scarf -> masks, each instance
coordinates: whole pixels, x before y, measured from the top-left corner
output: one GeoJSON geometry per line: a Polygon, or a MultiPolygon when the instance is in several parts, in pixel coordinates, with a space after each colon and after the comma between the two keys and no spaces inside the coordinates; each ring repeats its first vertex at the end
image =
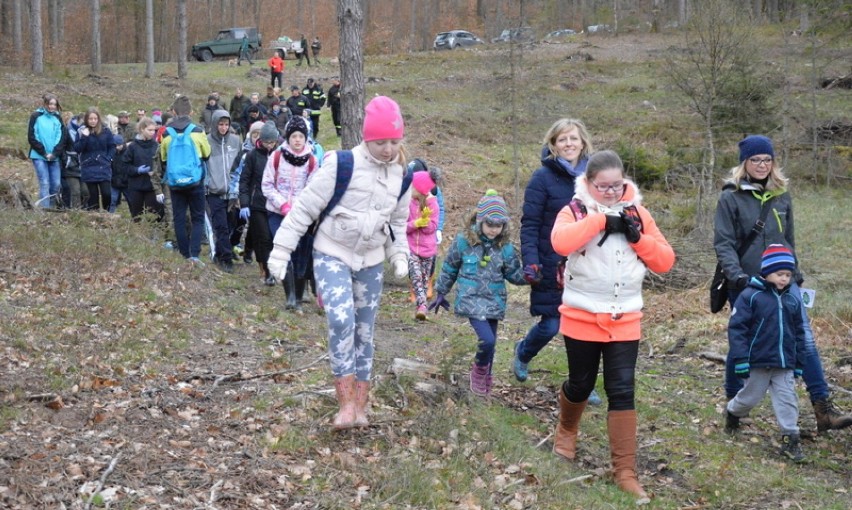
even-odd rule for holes
{"type": "Polygon", "coordinates": [[[308,145],[306,145],[304,154],[298,156],[289,151],[289,147],[283,146],[281,150],[282,155],[287,162],[292,165],[296,167],[300,167],[306,164],[312,155],[308,145]]]}
{"type": "Polygon", "coordinates": [[[558,166],[564,170],[573,177],[577,177],[585,173],[588,160],[587,158],[583,158],[579,160],[578,164],[574,166],[568,161],[561,157],[556,156],[555,160],[558,166]]]}

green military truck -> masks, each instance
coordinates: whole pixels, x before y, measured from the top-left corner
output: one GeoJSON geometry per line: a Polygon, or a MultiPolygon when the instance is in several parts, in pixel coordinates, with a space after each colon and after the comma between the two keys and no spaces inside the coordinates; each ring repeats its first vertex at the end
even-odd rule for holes
{"type": "Polygon", "coordinates": [[[220,30],[215,38],[211,40],[198,43],[192,46],[191,55],[199,61],[210,62],[214,57],[229,56],[238,56],[244,35],[248,38],[249,49],[253,58],[261,48],[262,44],[261,34],[254,28],[230,28],[220,30]]]}

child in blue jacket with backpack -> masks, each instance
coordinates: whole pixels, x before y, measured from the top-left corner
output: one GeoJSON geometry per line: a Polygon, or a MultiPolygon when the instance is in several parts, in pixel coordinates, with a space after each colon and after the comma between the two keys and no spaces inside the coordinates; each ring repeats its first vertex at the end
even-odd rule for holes
{"type": "Polygon", "coordinates": [[[805,459],[800,446],[798,419],[798,397],[795,390],[795,377],[801,376],[805,355],[805,334],[801,310],[803,304],[798,294],[791,291],[791,283],[796,270],[796,262],[791,250],[780,244],[772,244],[763,252],[759,278],[754,276],[735,302],[728,328],[729,342],[737,376],[746,380],[744,386],[726,405],[726,432],[733,433],[738,429],[740,418],[746,416],[769,392],[782,435],[782,447],[780,453],[799,463],[805,459]]]}
{"type": "Polygon", "coordinates": [[[450,310],[446,296],[454,284],[458,283],[454,305],[455,315],[467,317],[478,338],[478,347],[470,373],[470,388],[475,395],[488,396],[492,388],[492,369],[499,321],[504,318],[507,304],[506,280],[516,285],[526,285],[519,251],[509,241],[509,218],[507,206],[495,190],[488,190],[478,203],[468,230],[456,236],[445,258],[440,275],[435,286],[436,298],[428,307],[437,313],[441,307],[450,310]]]}

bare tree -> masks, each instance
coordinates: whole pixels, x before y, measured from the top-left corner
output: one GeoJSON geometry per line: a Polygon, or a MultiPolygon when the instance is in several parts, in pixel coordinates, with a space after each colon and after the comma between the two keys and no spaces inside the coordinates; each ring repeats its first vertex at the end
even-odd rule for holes
{"type": "Polygon", "coordinates": [[[146,65],[145,78],[152,78],[154,73],[154,17],[153,0],[145,0],[145,17],[146,49],[145,53],[146,57],[146,65]]]}
{"type": "Polygon", "coordinates": [[[42,8],[41,5],[41,0],[30,0],[30,32],[32,52],[31,59],[32,73],[42,75],[44,71],[44,62],[43,41],[41,17],[42,8]]]}
{"type": "Polygon", "coordinates": [[[341,74],[341,119],[342,129],[341,144],[344,149],[349,149],[359,144],[361,140],[361,126],[363,122],[365,93],[363,70],[363,43],[364,21],[363,0],[338,0],[337,14],[339,30],[339,58],[341,74]]]}
{"type": "Polygon", "coordinates": [[[755,74],[753,66],[755,51],[751,42],[751,29],[742,10],[727,0],[705,0],[697,3],[684,32],[684,46],[668,57],[667,72],[673,84],[688,98],[692,110],[702,118],[706,145],[700,174],[697,219],[699,229],[709,220],[709,214],[705,215],[705,199],[713,188],[713,177],[716,164],[716,151],[714,130],[717,119],[717,111],[722,105],[726,92],[736,80],[746,80],[755,74]]]}
{"type": "Polygon", "coordinates": [[[59,11],[60,9],[60,0],[48,0],[48,19],[50,38],[50,43],[51,47],[57,47],[59,44],[59,26],[62,21],[59,11]]]}
{"type": "Polygon", "coordinates": [[[92,16],[91,51],[91,65],[93,73],[99,73],[101,65],[101,53],[100,30],[100,0],[91,0],[92,16]]]}
{"type": "Polygon", "coordinates": [[[22,31],[23,6],[22,4],[23,0],[13,0],[13,42],[14,52],[18,61],[22,60],[23,52],[22,37],[23,29],[22,31]]]}
{"type": "Polygon", "coordinates": [[[178,35],[178,53],[177,57],[178,71],[178,79],[184,79],[188,76],[187,67],[187,29],[188,25],[186,7],[186,0],[177,0],[177,7],[178,35]]]}

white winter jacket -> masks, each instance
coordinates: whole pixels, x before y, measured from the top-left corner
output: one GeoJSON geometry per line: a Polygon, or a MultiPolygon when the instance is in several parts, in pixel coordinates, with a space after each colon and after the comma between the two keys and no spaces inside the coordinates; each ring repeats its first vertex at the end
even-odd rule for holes
{"type": "MultiPolygon", "coordinates": [[[[354,162],[352,178],[340,201],[317,229],[313,247],[319,252],[339,259],[355,271],[382,263],[387,257],[393,265],[397,259],[407,263],[409,250],[406,234],[406,224],[409,212],[410,189],[399,198],[405,168],[398,162],[384,163],[371,157],[365,143],[352,149],[354,162]],[[395,236],[391,240],[391,229],[395,236]]],[[[313,172],[306,186],[285,218],[274,239],[273,258],[280,251],[289,256],[311,224],[315,221],[332,198],[336,183],[337,151],[326,153],[320,168],[313,172]]]]}

